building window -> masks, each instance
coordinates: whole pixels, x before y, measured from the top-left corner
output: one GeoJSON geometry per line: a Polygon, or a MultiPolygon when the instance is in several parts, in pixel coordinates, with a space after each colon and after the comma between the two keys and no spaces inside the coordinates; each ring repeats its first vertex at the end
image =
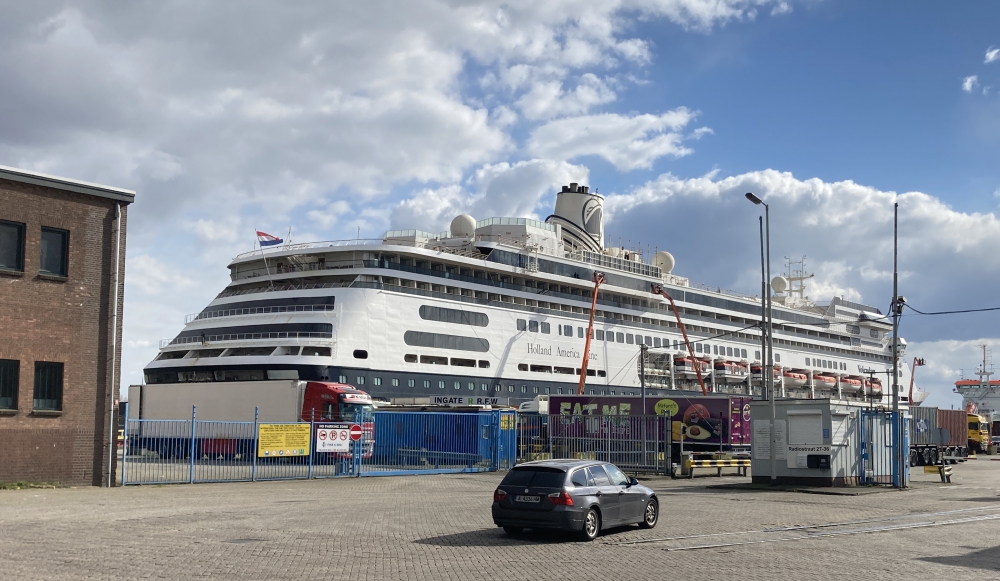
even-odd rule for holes
{"type": "Polygon", "coordinates": [[[541,333],[546,334],[550,334],[550,324],[546,322],[542,322],[540,325],[541,331],[541,333]]]}
{"type": "Polygon", "coordinates": [[[0,268],[17,271],[23,271],[24,234],[25,230],[25,224],[0,220],[0,268]]]}
{"type": "Polygon", "coordinates": [[[40,273],[66,277],[68,270],[67,265],[69,232],[61,229],[42,227],[41,232],[40,257],[40,273]]]}
{"type": "Polygon", "coordinates": [[[539,321],[532,320],[528,322],[528,328],[529,332],[533,332],[537,333],[539,330],[539,321]]]}
{"type": "Polygon", "coordinates": [[[347,380],[347,377],[343,375],[340,375],[338,379],[338,383],[345,384],[346,384],[347,380]]]}
{"type": "Polygon", "coordinates": [[[526,331],[527,329],[527,321],[523,319],[518,319],[516,320],[517,330],[520,331],[526,331]]]}
{"type": "Polygon", "coordinates": [[[536,386],[534,387],[533,388],[533,393],[538,394],[538,390],[539,391],[537,386],[536,386]]]}
{"type": "Polygon", "coordinates": [[[364,385],[365,383],[365,377],[363,376],[357,376],[356,379],[357,380],[356,385],[364,385]]]}
{"type": "Polygon", "coordinates": [[[379,377],[374,377],[373,380],[373,384],[376,386],[380,386],[382,382],[381,378],[379,377]]]}
{"type": "Polygon", "coordinates": [[[508,389],[509,393],[513,393],[515,389],[514,385],[508,385],[508,389]]]}
{"type": "Polygon", "coordinates": [[[445,387],[445,381],[441,380],[439,380],[438,383],[438,388],[440,389],[444,389],[445,387]]]}
{"type": "Polygon", "coordinates": [[[560,387],[558,388],[557,389],[557,394],[561,394],[563,393],[563,389],[564,388],[560,387]]]}
{"type": "Polygon", "coordinates": [[[495,384],[494,387],[494,391],[498,393],[501,391],[501,385],[499,384],[495,384]]]}
{"type": "Polygon", "coordinates": [[[487,391],[488,389],[488,384],[484,383],[483,383],[480,385],[481,391],[487,391]]]}
{"type": "Polygon", "coordinates": [[[415,386],[415,380],[411,379],[408,379],[407,382],[408,387],[412,387],[411,388],[415,386]]]}
{"type": "Polygon", "coordinates": [[[475,385],[474,382],[468,382],[468,388],[469,390],[473,390],[475,389],[475,385]]]}
{"type": "Polygon", "coordinates": [[[461,382],[459,381],[455,381],[454,384],[454,389],[458,390],[459,389],[461,388],[461,382]]]}
{"type": "Polygon", "coordinates": [[[526,393],[526,387],[527,386],[523,385],[521,387],[521,393],[526,393]]]}
{"type": "Polygon", "coordinates": [[[548,395],[549,393],[550,395],[550,387],[545,387],[544,389],[544,393],[548,395]]]}
{"type": "Polygon", "coordinates": [[[353,351],[353,357],[359,359],[366,359],[368,358],[368,354],[367,350],[362,350],[358,349],[353,351]]]}
{"type": "Polygon", "coordinates": [[[33,410],[61,411],[62,407],[63,381],[63,363],[35,362],[34,396],[33,405],[33,410]]]}
{"type": "Polygon", "coordinates": [[[0,409],[12,410],[17,409],[19,381],[19,361],[15,360],[0,360],[0,409]]]}
{"type": "Polygon", "coordinates": [[[399,386],[399,379],[397,378],[393,378],[391,384],[393,386],[399,386]]]}
{"type": "Polygon", "coordinates": [[[430,387],[430,381],[428,380],[424,380],[423,382],[423,386],[425,389],[429,389],[430,387]]]}

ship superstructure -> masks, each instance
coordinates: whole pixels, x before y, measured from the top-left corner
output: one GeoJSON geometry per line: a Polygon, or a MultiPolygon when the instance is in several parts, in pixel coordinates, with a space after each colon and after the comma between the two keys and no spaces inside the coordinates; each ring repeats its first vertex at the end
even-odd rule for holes
{"type": "Polygon", "coordinates": [[[982,362],[973,373],[977,378],[973,379],[963,378],[955,382],[955,391],[963,397],[963,407],[971,413],[976,413],[985,416],[989,422],[1000,420],[1000,380],[991,378],[994,373],[994,369],[991,352],[987,345],[982,345],[982,362]]]}
{"type": "MultiPolygon", "coordinates": [[[[604,245],[603,197],[573,183],[557,194],[555,213],[546,219],[455,217],[448,232],[394,230],[375,240],[360,239],[275,246],[239,255],[229,265],[231,282],[205,309],[190,316],[178,336],[161,342],[160,354],[145,369],[147,383],[313,379],[353,384],[377,397],[498,397],[516,404],[540,394],[577,393],[595,272],[605,274],[598,295],[585,389],[587,393],[639,395],[641,366],[649,395],[700,391],[693,366],[699,365],[711,392],[758,394],[761,374],[761,298],[695,284],[673,273],[674,257],[662,250],[647,258],[640,250],[604,245]],[[675,300],[696,353],[692,361],[667,300],[650,292],[658,284],[675,300]],[[646,359],[640,367],[640,344],[648,345],[646,359]]],[[[861,403],[888,401],[891,384],[891,323],[878,309],[838,298],[819,306],[805,297],[801,280],[790,294],[786,278],[773,280],[774,378],[782,397],[822,397],[861,403]]],[[[901,400],[905,406],[910,372],[901,364],[901,400]]]]}

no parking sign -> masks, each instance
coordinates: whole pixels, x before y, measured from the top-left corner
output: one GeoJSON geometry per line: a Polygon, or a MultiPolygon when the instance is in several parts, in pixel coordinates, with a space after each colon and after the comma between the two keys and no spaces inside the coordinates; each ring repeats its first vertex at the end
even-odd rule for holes
{"type": "Polygon", "coordinates": [[[352,425],[348,423],[337,423],[335,424],[317,424],[316,447],[316,452],[350,452],[350,430],[352,425]]]}

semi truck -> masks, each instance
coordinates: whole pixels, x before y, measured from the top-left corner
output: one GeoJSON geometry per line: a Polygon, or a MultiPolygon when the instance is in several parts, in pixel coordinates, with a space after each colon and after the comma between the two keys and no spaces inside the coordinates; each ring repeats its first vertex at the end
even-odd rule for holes
{"type": "Polygon", "coordinates": [[[939,464],[942,459],[946,458],[953,462],[968,456],[969,446],[966,422],[968,417],[964,410],[946,410],[933,407],[910,407],[911,419],[909,423],[909,439],[910,443],[909,462],[911,466],[930,465],[939,464]]]}
{"type": "Polygon", "coordinates": [[[373,442],[372,400],[369,394],[348,384],[292,380],[237,382],[200,382],[130,386],[128,396],[128,444],[133,453],[145,450],[167,458],[185,458],[190,456],[194,437],[194,452],[197,457],[204,455],[228,458],[241,457],[254,453],[256,439],[255,424],[305,422],[348,422],[361,424],[364,434],[364,455],[370,454],[373,442]],[[196,420],[193,432],[191,422],[193,414],[196,420]]]}
{"type": "Polygon", "coordinates": [[[972,413],[967,413],[968,433],[967,437],[969,449],[978,453],[988,453],[991,445],[991,431],[990,422],[983,415],[972,413]]]}

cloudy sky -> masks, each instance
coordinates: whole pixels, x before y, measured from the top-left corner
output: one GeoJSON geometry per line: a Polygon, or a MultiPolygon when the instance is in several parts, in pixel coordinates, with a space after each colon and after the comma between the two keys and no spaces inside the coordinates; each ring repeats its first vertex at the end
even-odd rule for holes
{"type": "MultiPolygon", "coordinates": [[[[380,236],[388,228],[444,229],[455,214],[548,216],[557,186],[574,180],[606,195],[614,241],[670,250],[678,260],[675,272],[698,282],[752,293],[759,290],[756,210],[742,196],[754,191],[772,206],[772,270],[781,270],[784,256],[806,257],[814,300],[842,296],[886,309],[891,297],[891,206],[899,202],[901,292],[920,311],[999,306],[1000,270],[1000,4],[995,1],[882,3],[854,0],[563,0],[484,3],[413,0],[406,2],[289,2],[221,1],[5,2],[0,36],[0,164],[134,189],[138,200],[130,210],[123,384],[138,382],[160,339],[172,336],[227,283],[227,260],[252,248],[255,228],[298,241],[380,236]]],[[[932,393],[931,404],[953,406],[952,381],[975,367],[981,342],[1000,347],[1000,313],[953,316],[906,316],[901,327],[911,354],[928,359],[917,382],[932,393]]]]}

